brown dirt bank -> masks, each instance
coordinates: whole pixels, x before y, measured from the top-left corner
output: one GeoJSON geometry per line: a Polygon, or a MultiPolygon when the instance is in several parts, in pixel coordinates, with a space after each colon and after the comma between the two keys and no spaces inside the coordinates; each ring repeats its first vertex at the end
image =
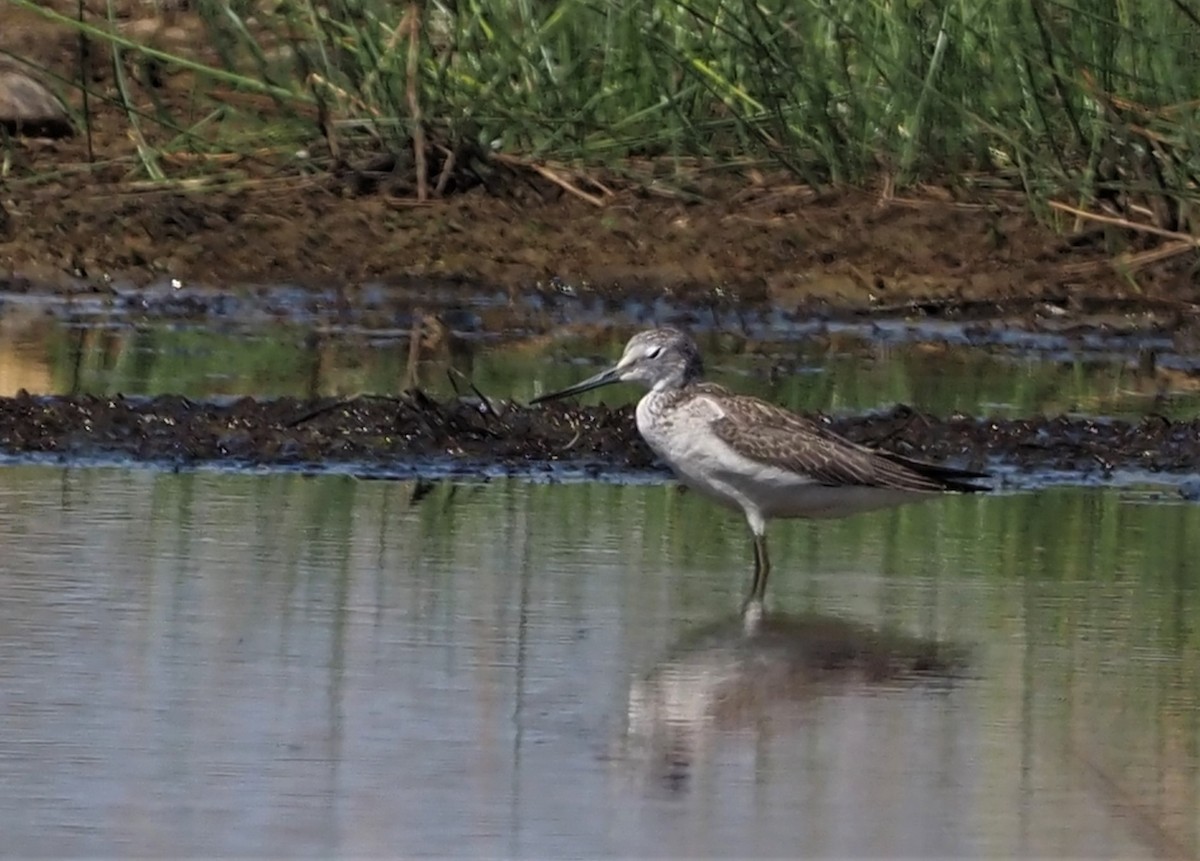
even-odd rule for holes
{"type": "Polygon", "coordinates": [[[1166,268],[1141,272],[1137,283],[1114,273],[1099,236],[1075,243],[1053,234],[1016,203],[957,203],[930,195],[918,200],[883,200],[866,192],[847,190],[821,194],[777,183],[754,186],[733,178],[709,184],[706,203],[686,203],[626,190],[599,209],[548,186],[521,193],[475,191],[423,206],[382,195],[353,196],[337,176],[273,183],[270,188],[200,193],[125,191],[86,179],[57,181],[8,192],[6,224],[0,226],[0,288],[105,289],[110,278],[142,283],[167,277],[214,285],[278,282],[343,285],[427,277],[485,283],[516,291],[554,282],[579,293],[672,295],[684,300],[771,301],[785,307],[902,308],[913,301],[947,305],[993,303],[1002,311],[1043,299],[1070,308],[1117,300],[1186,306],[1200,297],[1188,273],[1166,268]]]}
{"type": "MultiPolygon", "coordinates": [[[[226,404],[196,403],[175,395],[151,398],[37,397],[24,394],[0,400],[0,451],[10,456],[54,454],[67,461],[100,457],[124,457],[185,467],[214,462],[237,466],[304,466],[318,470],[336,464],[367,472],[410,467],[418,474],[424,465],[530,474],[563,465],[603,472],[652,469],[656,462],[636,432],[631,407],[615,409],[554,405],[533,409],[510,403],[463,400],[436,402],[418,392],[398,398],[363,397],[347,401],[245,398],[226,404]]],[[[1123,468],[1169,473],[1194,472],[1200,462],[1200,420],[1174,423],[1158,416],[1135,423],[1064,417],[1002,420],[963,417],[937,418],[900,407],[887,414],[829,419],[831,427],[850,438],[912,456],[979,468],[995,460],[1028,472],[1059,470],[1095,475],[1123,468]]]]}

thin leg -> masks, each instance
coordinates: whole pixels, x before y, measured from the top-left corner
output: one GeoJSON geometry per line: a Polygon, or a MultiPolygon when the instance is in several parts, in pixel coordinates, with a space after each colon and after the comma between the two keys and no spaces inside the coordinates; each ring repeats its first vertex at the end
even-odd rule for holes
{"type": "Polygon", "coordinates": [[[767,547],[765,534],[754,534],[755,571],[752,585],[751,600],[760,603],[764,600],[766,586],[771,567],[767,547]]]}
{"type": "Polygon", "coordinates": [[[763,615],[763,602],[767,581],[770,571],[770,563],[765,536],[765,532],[760,532],[752,529],[754,556],[754,571],[750,593],[743,606],[743,616],[749,630],[757,626],[763,615]]]}

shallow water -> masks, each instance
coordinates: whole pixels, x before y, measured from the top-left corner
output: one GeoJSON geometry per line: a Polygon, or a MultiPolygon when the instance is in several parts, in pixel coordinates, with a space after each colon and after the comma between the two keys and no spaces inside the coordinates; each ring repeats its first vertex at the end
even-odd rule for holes
{"type": "MultiPolygon", "coordinates": [[[[412,321],[390,318],[274,318],[261,307],[217,304],[225,313],[198,321],[140,317],[128,308],[57,315],[26,299],[25,304],[0,307],[0,396],[23,389],[39,394],[181,394],[189,397],[393,394],[415,384],[438,397],[471,392],[471,383],[490,398],[528,398],[573,382],[615,359],[631,332],[660,318],[647,312],[583,324],[542,320],[542,329],[507,329],[499,338],[469,311],[445,311],[449,329],[422,329],[420,350],[411,350],[412,321]],[[547,326],[558,327],[555,337],[536,334],[547,326]]],[[[1066,336],[998,324],[974,327],[897,319],[855,324],[798,323],[777,315],[715,327],[710,314],[677,311],[665,318],[694,324],[713,379],[793,408],[846,414],[904,403],[920,410],[1002,416],[1068,413],[1134,417],[1149,411],[1177,419],[1200,415],[1200,352],[1153,334],[1127,335],[1098,328],[1066,336]]],[[[587,396],[614,404],[637,396],[628,387],[587,396]]]]}
{"type": "Polygon", "coordinates": [[[742,633],[735,616],[750,556],[741,523],[692,495],[661,485],[424,484],[346,479],[11,467],[0,470],[0,812],[6,855],[506,855],[520,857],[667,855],[1191,856],[1200,851],[1200,507],[1156,502],[1136,491],[1069,489],[952,499],[825,524],[773,524],[772,607],[779,612],[757,636],[742,633]],[[857,651],[894,666],[931,649],[966,661],[912,680],[838,659],[857,651]]]}

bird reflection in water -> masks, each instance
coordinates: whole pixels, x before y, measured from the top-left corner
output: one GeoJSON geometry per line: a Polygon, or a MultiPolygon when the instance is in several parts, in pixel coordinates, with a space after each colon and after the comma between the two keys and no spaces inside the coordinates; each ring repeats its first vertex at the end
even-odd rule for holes
{"type": "Polygon", "coordinates": [[[740,616],[699,628],[686,635],[653,670],[633,681],[629,695],[623,761],[649,769],[650,775],[672,791],[684,791],[698,760],[721,732],[755,728],[782,708],[794,708],[823,695],[847,690],[849,686],[895,687],[902,685],[947,686],[968,671],[968,654],[961,646],[911,636],[827,615],[770,614],[748,627],[740,616]]]}

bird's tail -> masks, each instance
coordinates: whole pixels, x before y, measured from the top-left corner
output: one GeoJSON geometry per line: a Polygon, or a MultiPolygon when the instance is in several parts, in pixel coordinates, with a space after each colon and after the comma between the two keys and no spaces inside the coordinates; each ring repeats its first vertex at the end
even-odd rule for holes
{"type": "Polygon", "coordinates": [[[876,449],[877,453],[893,462],[940,484],[945,490],[966,493],[989,491],[990,486],[974,483],[991,477],[987,472],[961,469],[912,459],[883,449],[876,449]]]}

